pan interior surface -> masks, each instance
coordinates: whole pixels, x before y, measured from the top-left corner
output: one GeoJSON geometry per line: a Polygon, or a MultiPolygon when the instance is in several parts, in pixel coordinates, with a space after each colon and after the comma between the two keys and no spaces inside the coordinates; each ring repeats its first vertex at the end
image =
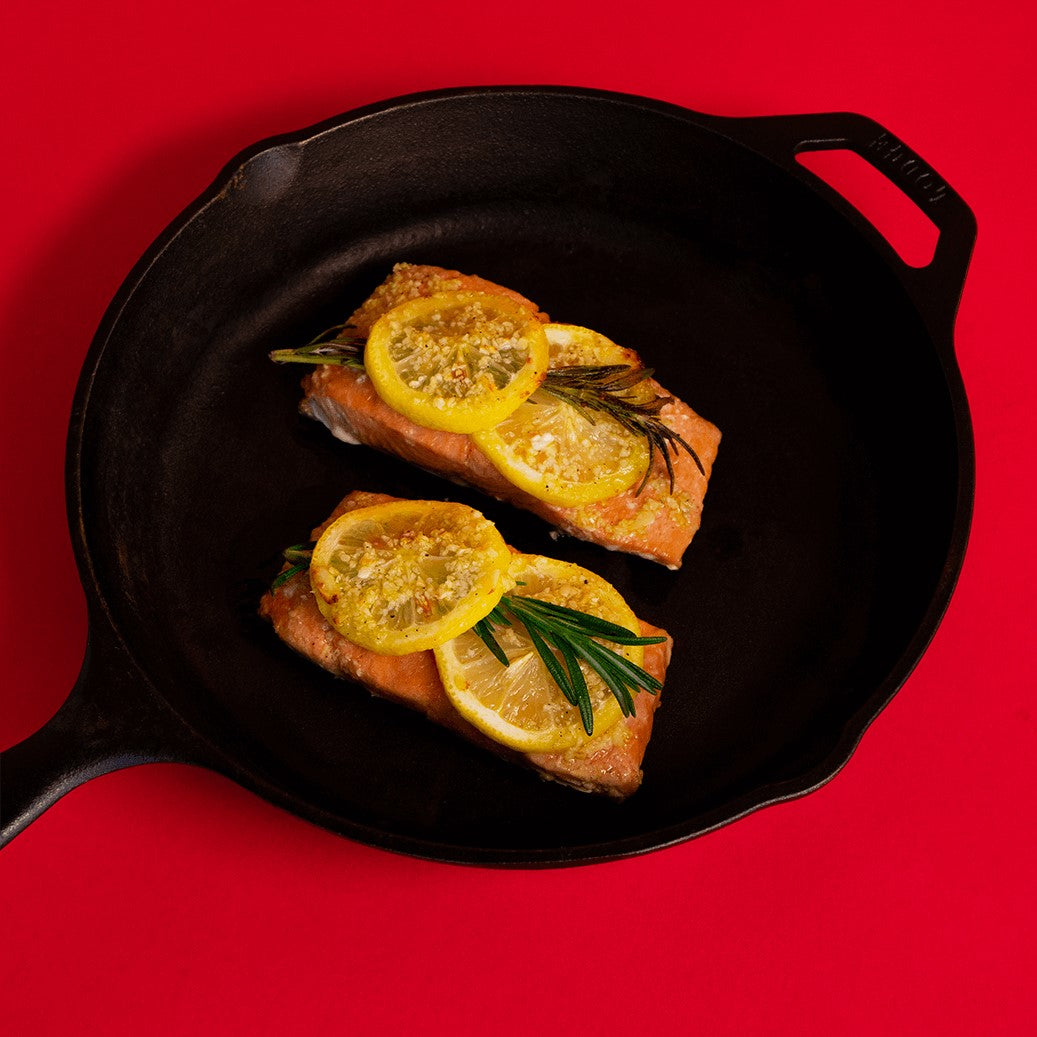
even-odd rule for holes
{"type": "Polygon", "coordinates": [[[139,664],[169,704],[262,787],[278,789],[292,809],[357,838],[447,860],[578,859],[651,848],[729,819],[822,769],[879,709],[913,660],[906,657],[942,579],[955,517],[959,463],[954,417],[938,352],[894,275],[860,233],[803,185],[765,160],[691,121],[605,99],[503,95],[408,105],[253,154],[157,254],[106,333],[84,412],[77,473],[85,541],[96,588],[139,664]],[[308,663],[282,646],[255,613],[285,546],[304,540],[340,497],[354,488],[466,502],[482,509],[515,547],[584,564],[615,584],[639,615],[670,630],[677,643],[638,794],[619,805],[551,785],[308,663]],[[552,540],[543,522],[362,447],[348,447],[297,414],[299,369],[275,367],[266,354],[340,322],[398,260],[432,263],[486,276],[530,296],[556,320],[591,326],[641,353],[666,387],[720,427],[723,437],[701,525],[679,572],[569,539],[552,540]]]}

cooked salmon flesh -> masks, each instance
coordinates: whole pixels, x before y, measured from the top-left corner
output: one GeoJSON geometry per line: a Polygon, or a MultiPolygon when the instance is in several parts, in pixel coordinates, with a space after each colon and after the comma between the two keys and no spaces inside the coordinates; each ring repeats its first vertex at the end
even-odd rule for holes
{"type": "MultiPolygon", "coordinates": [[[[642,782],[641,766],[661,692],[653,696],[644,691],[635,696],[636,712],[577,749],[560,752],[519,753],[493,741],[458,714],[444,691],[432,650],[397,656],[381,655],[354,644],[333,629],[319,610],[306,572],[298,573],[262,597],[259,614],[271,622],[278,636],[300,654],[335,675],[356,681],[372,693],[424,713],[427,718],[510,760],[532,767],[543,777],[583,791],[601,793],[617,799],[627,798],[642,782]]],[[[666,632],[641,620],[642,636],[666,636],[665,642],[645,647],[643,668],[662,683],[669,662],[672,643],[666,632]]],[[[383,494],[352,492],[341,501],[327,521],[312,532],[315,541],[333,519],[351,510],[388,502],[396,499],[383,494]]]]}
{"type": "MultiPolygon", "coordinates": [[[[644,489],[635,487],[596,503],[567,508],[542,501],[509,482],[466,434],[442,431],[420,426],[383,403],[365,372],[339,366],[319,365],[303,379],[302,412],[323,423],[341,441],[377,448],[454,481],[464,482],[514,506],[533,512],[565,533],[611,549],[636,554],[676,569],[700,525],[703,502],[721,436],[719,430],[676,397],[661,410],[660,418],[690,445],[702,463],[702,473],[686,451],[671,455],[674,472],[673,492],[664,461],[657,451],[644,489]]],[[[434,267],[400,264],[347,321],[366,336],[376,320],[391,308],[410,299],[453,290],[469,290],[505,296],[527,307],[539,321],[549,319],[528,298],[481,278],[434,267]]],[[[668,395],[657,382],[648,382],[662,397],[668,395]]]]}

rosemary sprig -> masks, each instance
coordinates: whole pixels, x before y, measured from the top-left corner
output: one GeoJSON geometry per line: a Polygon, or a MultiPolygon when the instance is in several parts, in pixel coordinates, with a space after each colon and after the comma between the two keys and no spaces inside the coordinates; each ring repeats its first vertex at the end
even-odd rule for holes
{"type": "MultiPolygon", "coordinates": [[[[644,477],[635,492],[639,495],[647,483],[656,451],[662,455],[668,472],[670,492],[674,491],[675,475],[672,458],[683,447],[704,477],[704,468],[695,450],[660,418],[661,409],[673,400],[671,396],[630,392],[653,375],[653,369],[621,365],[574,365],[550,370],[540,388],[577,408],[593,423],[595,412],[608,415],[630,431],[646,440],[649,448],[649,462],[644,477]]],[[[283,363],[333,364],[362,369],[365,339],[348,323],[325,330],[304,347],[276,350],[269,354],[272,360],[283,363]]]]}
{"type": "Polygon", "coordinates": [[[608,415],[630,431],[646,439],[649,449],[649,465],[635,493],[640,494],[647,483],[656,450],[660,452],[664,460],[669,478],[670,492],[674,491],[675,475],[671,454],[682,448],[688,453],[701,473],[706,474],[696,451],[676,432],[662,421],[659,411],[674,399],[669,396],[630,392],[637,386],[649,379],[654,372],[652,368],[635,368],[628,364],[594,366],[585,364],[550,370],[540,388],[580,410],[593,424],[593,412],[599,412],[608,415]]]}
{"type": "Polygon", "coordinates": [[[354,368],[363,370],[363,355],[366,340],[364,336],[357,334],[353,325],[346,323],[327,328],[304,346],[292,349],[281,349],[270,352],[269,359],[279,363],[292,363],[329,364],[354,368]]]}
{"type": "Polygon", "coordinates": [[[586,613],[539,599],[506,594],[494,609],[473,628],[490,652],[505,666],[509,664],[509,659],[493,633],[494,626],[511,626],[517,622],[524,626],[534,647],[552,678],[568,701],[579,710],[583,727],[588,735],[593,734],[593,712],[586,680],[579,663],[582,659],[604,682],[618,702],[624,716],[634,715],[636,707],[631,693],[642,689],[654,695],[663,686],[655,677],[602,642],[606,641],[616,645],[649,645],[664,642],[664,637],[639,637],[626,628],[586,613]]]}
{"type": "MultiPolygon", "coordinates": [[[[524,626],[534,647],[551,676],[567,700],[579,710],[583,727],[588,735],[593,734],[593,712],[586,680],[579,663],[581,659],[601,678],[619,703],[623,716],[635,715],[635,704],[631,693],[642,689],[654,695],[663,687],[659,680],[602,642],[625,646],[645,646],[665,642],[665,637],[639,637],[626,628],[587,613],[536,598],[505,594],[489,614],[471,628],[504,667],[511,662],[493,633],[495,627],[510,627],[516,622],[524,626]]],[[[274,591],[294,576],[309,569],[312,547],[300,544],[284,549],[284,559],[291,564],[272,581],[274,591]]]]}
{"type": "Polygon", "coordinates": [[[277,575],[271,583],[271,589],[276,590],[295,575],[308,570],[312,554],[312,548],[306,545],[300,544],[284,549],[283,558],[290,563],[289,567],[277,575]]]}

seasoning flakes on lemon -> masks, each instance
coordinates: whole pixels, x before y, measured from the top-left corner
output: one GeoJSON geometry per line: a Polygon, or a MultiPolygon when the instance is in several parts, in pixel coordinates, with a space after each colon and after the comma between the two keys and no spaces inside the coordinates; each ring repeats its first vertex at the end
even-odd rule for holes
{"type": "MultiPolygon", "coordinates": [[[[448,697],[461,715],[494,740],[522,752],[561,751],[585,744],[592,736],[585,728],[578,708],[566,699],[534,643],[535,635],[523,624],[516,622],[493,631],[510,664],[504,668],[475,631],[467,632],[435,649],[436,662],[448,697]]],[[[510,574],[516,585],[510,596],[540,599],[614,623],[637,637],[641,630],[639,621],[616,589],[604,579],[577,565],[537,555],[515,555],[510,574]]],[[[620,704],[598,672],[583,659],[578,663],[585,681],[593,715],[593,737],[611,730],[624,714],[620,704]]],[[[617,645],[613,650],[624,661],[640,669],[645,658],[642,644],[617,645]]]]}
{"type": "MultiPolygon", "coordinates": [[[[573,405],[569,398],[554,393],[550,381],[493,428],[472,435],[478,447],[510,482],[538,499],[563,507],[577,507],[602,501],[627,490],[642,480],[649,465],[649,450],[645,439],[608,414],[573,405]]],[[[595,331],[574,325],[550,324],[543,326],[550,345],[550,370],[635,366],[636,356],[595,331]]]]}
{"type": "Polygon", "coordinates": [[[644,646],[664,639],[642,637],[639,621],[615,588],[602,578],[577,565],[541,556],[512,553],[492,523],[474,509],[452,502],[392,501],[345,512],[326,527],[309,559],[310,582],[320,613],[346,640],[380,654],[397,656],[432,649],[446,696],[461,715],[496,742],[524,752],[567,750],[607,732],[624,716],[634,713],[633,692],[658,690],[660,683],[643,669],[644,646]]]}
{"type": "Polygon", "coordinates": [[[351,642],[381,654],[400,655],[432,648],[471,628],[491,611],[511,584],[508,575],[511,553],[495,526],[471,507],[449,502],[398,501],[350,511],[331,523],[317,542],[310,563],[310,581],[320,611],[334,628],[351,642]]]}
{"type": "Polygon", "coordinates": [[[473,292],[449,292],[405,302],[386,313],[371,328],[364,355],[364,365],[380,397],[396,411],[425,427],[468,434],[493,427],[515,410],[540,385],[547,373],[549,348],[542,324],[522,305],[505,297],[473,292]]]}

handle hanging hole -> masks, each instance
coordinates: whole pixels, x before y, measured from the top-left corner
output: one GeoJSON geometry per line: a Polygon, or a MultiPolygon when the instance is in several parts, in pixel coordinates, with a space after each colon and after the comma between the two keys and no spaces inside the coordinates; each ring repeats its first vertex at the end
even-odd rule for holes
{"type": "Polygon", "coordinates": [[[927,266],[933,258],[939,234],[938,228],[918,206],[889,179],[855,152],[847,149],[801,151],[794,157],[804,166],[844,197],[876,228],[907,265],[918,268],[927,266]]]}

